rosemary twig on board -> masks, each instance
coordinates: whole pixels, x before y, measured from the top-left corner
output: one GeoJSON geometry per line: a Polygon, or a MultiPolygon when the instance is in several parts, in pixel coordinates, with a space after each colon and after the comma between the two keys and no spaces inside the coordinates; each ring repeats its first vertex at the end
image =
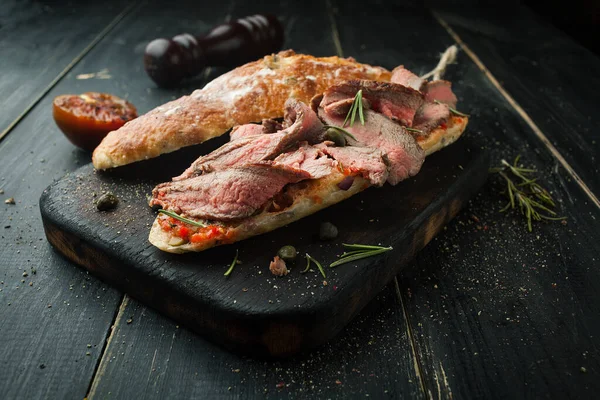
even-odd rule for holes
{"type": "Polygon", "coordinates": [[[236,249],[236,254],[229,268],[224,274],[224,276],[229,276],[232,272],[238,260],[238,249],[236,249]]]}
{"type": "Polygon", "coordinates": [[[315,263],[323,277],[326,278],[326,275],[324,270],[321,264],[315,259],[307,253],[306,255],[307,263],[307,267],[305,271],[302,272],[307,272],[309,268],[311,262],[315,263]]]}
{"type": "Polygon", "coordinates": [[[355,244],[345,244],[344,242],[343,246],[350,251],[345,251],[336,262],[331,263],[329,267],[332,268],[346,263],[373,256],[392,250],[392,247],[386,247],[369,245],[355,244]]]}
{"type": "Polygon", "coordinates": [[[508,203],[499,211],[504,212],[510,209],[515,209],[518,207],[521,214],[526,218],[528,231],[532,232],[532,221],[551,220],[562,220],[567,217],[557,217],[556,212],[552,210],[556,205],[549,192],[537,183],[537,178],[530,176],[537,170],[520,167],[518,163],[521,156],[517,156],[512,165],[505,160],[501,160],[502,167],[493,168],[489,169],[491,173],[496,173],[503,178],[506,183],[507,187],[505,194],[508,198],[508,203]]]}

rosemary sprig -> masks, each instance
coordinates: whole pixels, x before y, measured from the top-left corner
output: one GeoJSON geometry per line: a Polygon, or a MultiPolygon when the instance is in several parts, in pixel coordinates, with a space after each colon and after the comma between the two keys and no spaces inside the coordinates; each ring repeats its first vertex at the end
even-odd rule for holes
{"type": "Polygon", "coordinates": [[[306,257],[307,263],[306,268],[302,271],[300,272],[303,274],[308,272],[310,268],[311,262],[310,258],[306,257]]]}
{"type": "Polygon", "coordinates": [[[206,227],[206,225],[202,223],[183,217],[171,211],[162,209],[159,209],[158,212],[164,214],[181,221],[188,224],[200,227],[206,227]]]}
{"type": "Polygon", "coordinates": [[[344,128],[332,125],[324,125],[324,128],[329,129],[327,128],[331,128],[337,130],[342,133],[348,136],[353,139],[353,140],[358,141],[355,136],[345,129],[344,128]]]}
{"type": "Polygon", "coordinates": [[[324,270],[321,264],[311,256],[307,253],[306,254],[306,258],[308,262],[307,267],[305,271],[309,270],[310,262],[314,262],[318,268],[323,277],[326,278],[326,275],[324,270]]]}
{"type": "Polygon", "coordinates": [[[367,245],[357,244],[344,244],[343,245],[346,249],[351,251],[344,252],[337,261],[331,263],[329,267],[331,268],[350,262],[369,257],[384,253],[393,249],[391,246],[387,247],[367,245]]]}
{"type": "Polygon", "coordinates": [[[556,205],[549,192],[537,183],[537,179],[529,175],[538,172],[534,169],[519,167],[518,163],[521,156],[517,156],[512,165],[505,160],[501,160],[503,167],[491,168],[490,173],[496,173],[506,181],[507,187],[506,194],[509,201],[499,212],[504,212],[510,209],[516,209],[518,204],[520,213],[526,217],[528,231],[532,232],[532,221],[551,220],[562,220],[567,217],[556,217],[556,212],[552,210],[556,205]],[[540,213],[540,211],[547,213],[548,215],[540,213]]]}
{"type": "Polygon", "coordinates": [[[357,111],[362,125],[365,125],[364,119],[362,99],[362,88],[356,94],[354,98],[351,106],[342,126],[344,127],[350,118],[350,122],[349,126],[353,125],[356,117],[357,111]]]}
{"type": "Polygon", "coordinates": [[[423,133],[423,131],[422,130],[410,127],[406,127],[405,125],[404,129],[410,132],[423,133]]]}
{"type": "Polygon", "coordinates": [[[469,115],[458,111],[455,109],[449,106],[445,103],[443,103],[436,99],[436,100],[433,101],[438,104],[443,104],[447,105],[449,109],[452,113],[457,115],[460,116],[465,117],[469,117],[469,115]]]}
{"type": "Polygon", "coordinates": [[[236,254],[233,261],[232,262],[229,268],[224,274],[224,276],[229,276],[233,270],[237,262],[238,258],[238,249],[236,249],[236,254]]]}

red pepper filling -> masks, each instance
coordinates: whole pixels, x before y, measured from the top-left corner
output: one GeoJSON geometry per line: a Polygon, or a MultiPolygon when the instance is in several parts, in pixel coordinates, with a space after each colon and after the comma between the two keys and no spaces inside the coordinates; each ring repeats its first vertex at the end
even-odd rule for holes
{"type": "Polygon", "coordinates": [[[181,238],[193,243],[203,242],[208,240],[217,239],[227,241],[231,235],[228,230],[229,229],[216,225],[211,225],[204,227],[195,227],[171,217],[164,217],[159,219],[159,223],[164,231],[170,232],[173,235],[181,238]]]}

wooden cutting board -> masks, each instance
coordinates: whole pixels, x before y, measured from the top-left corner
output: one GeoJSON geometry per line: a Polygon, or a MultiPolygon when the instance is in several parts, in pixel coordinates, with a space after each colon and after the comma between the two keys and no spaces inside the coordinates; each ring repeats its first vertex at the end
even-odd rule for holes
{"type": "Polygon", "coordinates": [[[60,253],[102,279],[161,312],[183,325],[234,351],[257,356],[287,356],[318,346],[335,336],[443,227],[481,186],[487,177],[489,156],[464,136],[457,143],[427,158],[419,175],[392,187],[370,188],[348,200],[273,232],[238,243],[216,248],[200,253],[177,255],[165,253],[152,246],[147,239],[155,214],[147,205],[147,198],[154,185],[177,175],[199,155],[210,151],[223,143],[221,139],[108,172],[96,172],[90,164],[75,171],[48,187],[41,196],[40,207],[47,239],[60,253]],[[323,278],[316,268],[305,274],[300,273],[307,264],[302,256],[286,277],[275,277],[269,271],[269,264],[280,247],[293,244],[303,256],[306,252],[326,266],[327,279],[323,278]],[[342,243],[393,245],[393,251],[333,268],[327,267],[343,252],[342,243]],[[94,205],[95,198],[109,190],[121,200],[112,212],[99,212],[94,205]],[[324,242],[317,237],[321,221],[330,221],[339,228],[339,235],[335,240],[324,242]],[[238,249],[241,262],[229,277],[223,276],[238,249]]]}

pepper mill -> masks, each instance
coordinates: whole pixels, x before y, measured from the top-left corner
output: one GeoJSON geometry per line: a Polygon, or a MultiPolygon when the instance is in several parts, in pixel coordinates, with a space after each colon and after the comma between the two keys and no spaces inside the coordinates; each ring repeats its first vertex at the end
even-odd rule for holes
{"type": "Polygon", "coordinates": [[[255,60],[265,55],[280,51],[284,41],[284,34],[282,25],[278,19],[272,15],[257,14],[215,26],[206,35],[199,37],[186,33],[181,34],[169,39],[160,38],[154,40],[147,45],[144,56],[144,64],[146,72],[155,83],[162,87],[174,87],[183,80],[197,75],[207,66],[234,67],[255,60]]]}

